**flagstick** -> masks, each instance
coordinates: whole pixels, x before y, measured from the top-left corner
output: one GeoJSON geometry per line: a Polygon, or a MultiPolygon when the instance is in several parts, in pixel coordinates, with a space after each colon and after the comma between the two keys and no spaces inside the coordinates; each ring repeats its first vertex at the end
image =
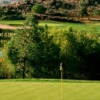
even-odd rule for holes
{"type": "Polygon", "coordinates": [[[63,73],[62,62],[60,65],[61,77],[61,100],[62,100],[62,83],[63,77],[63,73]]]}
{"type": "Polygon", "coordinates": [[[61,100],[62,100],[62,78],[63,80],[62,76],[63,72],[62,74],[62,69],[61,72],[61,100]]]}

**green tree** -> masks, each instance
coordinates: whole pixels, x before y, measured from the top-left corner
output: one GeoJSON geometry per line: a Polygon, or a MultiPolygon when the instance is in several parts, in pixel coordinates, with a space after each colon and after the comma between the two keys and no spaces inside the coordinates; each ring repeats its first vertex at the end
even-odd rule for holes
{"type": "Polygon", "coordinates": [[[23,78],[25,78],[26,68],[26,64],[30,59],[31,58],[33,57],[35,53],[33,55],[33,52],[36,52],[36,46],[32,41],[32,40],[29,34],[30,34],[28,30],[24,29],[20,29],[22,30],[17,31],[16,35],[14,35],[14,36],[10,41],[8,44],[8,49],[7,53],[9,58],[13,64],[17,66],[18,65],[20,65],[23,71],[23,76],[22,74],[23,78]]]}
{"type": "Polygon", "coordinates": [[[43,8],[45,7],[41,4],[37,4],[37,3],[32,7],[32,11],[35,13],[40,14],[44,14],[46,10],[46,8],[43,8]]]}
{"type": "Polygon", "coordinates": [[[87,8],[83,7],[81,8],[80,9],[80,10],[78,14],[80,17],[85,16],[89,13],[87,13],[87,8]]]}
{"type": "Polygon", "coordinates": [[[54,43],[53,41],[53,37],[48,30],[48,28],[46,25],[44,28],[44,32],[43,30],[42,34],[40,34],[41,40],[38,45],[38,61],[36,65],[38,67],[34,67],[36,68],[37,75],[36,73],[37,76],[35,77],[39,77],[52,78],[59,78],[59,73],[58,75],[59,70],[57,69],[59,69],[60,57],[59,59],[60,55],[60,50],[59,46],[54,43]]]}
{"type": "Polygon", "coordinates": [[[64,72],[63,71],[64,78],[75,79],[99,79],[99,67],[98,65],[100,57],[100,53],[98,52],[100,49],[100,38],[99,40],[100,33],[96,32],[96,30],[93,30],[93,27],[92,30],[88,32],[84,30],[83,31],[79,31],[73,30],[70,26],[69,28],[63,29],[51,29],[50,34],[53,34],[53,41],[57,44],[59,45],[60,49],[60,62],[64,63],[63,64],[64,72]]]}
{"type": "Polygon", "coordinates": [[[100,34],[94,33],[96,34],[92,33],[89,33],[85,31],[79,31],[81,32],[75,31],[77,32],[70,30],[72,31],[67,31],[63,32],[66,34],[64,34],[66,38],[67,43],[66,41],[65,44],[66,42],[64,49],[61,53],[61,58],[63,65],[63,66],[67,66],[63,68],[65,69],[63,70],[67,70],[64,73],[64,77],[70,78],[81,79],[99,79],[100,75],[99,77],[99,67],[98,65],[100,57],[100,53],[98,52],[100,49],[100,45],[99,41],[97,42],[98,39],[100,34]]]}
{"type": "MultiPolygon", "coordinates": [[[[35,40],[37,37],[37,36],[33,34],[36,34],[37,30],[36,32],[37,28],[36,27],[37,21],[35,20],[33,20],[34,18],[34,17],[31,16],[32,19],[28,21],[30,22],[28,24],[27,21],[26,19],[26,21],[27,25],[29,25],[29,27],[25,26],[27,27],[23,27],[23,29],[21,29],[17,30],[15,34],[8,43],[7,46],[7,53],[8,57],[12,63],[13,64],[17,66],[18,65],[20,65],[23,71],[23,73],[22,77],[25,78],[26,72],[26,64],[30,62],[29,61],[32,59],[34,59],[37,49],[36,51],[36,45],[34,41],[33,43],[33,35],[35,40]],[[32,23],[34,24],[31,24],[32,23]]],[[[29,18],[27,18],[28,19],[31,19],[29,18]]]]}
{"type": "Polygon", "coordinates": [[[0,15],[1,19],[0,17],[1,20],[4,13],[3,8],[4,7],[0,7],[0,15]]]}
{"type": "MultiPolygon", "coordinates": [[[[36,21],[35,17],[32,16],[32,15],[27,18],[25,23],[26,23],[27,26],[23,27],[23,29],[16,31],[16,33],[9,42],[6,47],[8,57],[13,65],[14,65],[18,68],[19,65],[20,74],[21,72],[24,79],[27,72],[28,67],[26,66],[31,66],[32,74],[30,74],[34,77],[51,77],[53,78],[57,76],[57,72],[56,69],[58,68],[59,60],[59,53],[60,49],[59,48],[53,41],[53,36],[50,36],[47,26],[45,27],[39,27],[38,25],[38,21],[36,21]],[[56,76],[55,74],[56,72],[56,76]]],[[[18,70],[17,71],[18,73],[18,70]]]]}
{"type": "Polygon", "coordinates": [[[79,9],[80,9],[78,13],[78,15],[82,17],[83,16],[88,15],[87,9],[88,3],[89,5],[89,0],[80,0],[79,5],[79,9]]]}
{"type": "Polygon", "coordinates": [[[95,10],[94,13],[95,16],[100,16],[100,10],[95,10]]]}

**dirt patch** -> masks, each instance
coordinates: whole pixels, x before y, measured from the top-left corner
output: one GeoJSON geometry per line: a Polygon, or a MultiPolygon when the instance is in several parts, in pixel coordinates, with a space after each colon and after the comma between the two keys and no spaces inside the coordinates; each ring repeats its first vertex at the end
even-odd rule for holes
{"type": "Polygon", "coordinates": [[[17,27],[13,26],[0,24],[0,28],[3,29],[17,29],[17,27]]]}
{"type": "Polygon", "coordinates": [[[100,25],[100,23],[95,23],[97,24],[93,24],[96,25],[100,25]]]}

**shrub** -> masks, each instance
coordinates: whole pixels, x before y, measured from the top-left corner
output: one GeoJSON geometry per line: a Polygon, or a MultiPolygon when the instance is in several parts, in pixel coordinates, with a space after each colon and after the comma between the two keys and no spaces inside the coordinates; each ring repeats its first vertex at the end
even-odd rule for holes
{"type": "Polygon", "coordinates": [[[95,10],[94,13],[95,16],[100,16],[100,10],[95,10]]]}
{"type": "Polygon", "coordinates": [[[44,5],[39,4],[35,4],[32,8],[32,11],[35,13],[40,14],[44,14],[46,10],[43,6],[44,5]]]}

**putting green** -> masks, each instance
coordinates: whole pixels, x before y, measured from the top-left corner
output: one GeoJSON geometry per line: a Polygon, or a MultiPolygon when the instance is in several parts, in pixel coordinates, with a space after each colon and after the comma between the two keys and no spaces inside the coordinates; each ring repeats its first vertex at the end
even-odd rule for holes
{"type": "Polygon", "coordinates": [[[62,99],[61,98],[61,86],[60,82],[12,82],[14,81],[10,82],[11,81],[7,82],[7,81],[5,82],[0,82],[0,100],[95,100],[100,100],[100,86],[99,82],[95,83],[97,82],[86,82],[88,83],[80,82],[81,83],[75,82],[63,82],[62,87],[62,99]]]}

